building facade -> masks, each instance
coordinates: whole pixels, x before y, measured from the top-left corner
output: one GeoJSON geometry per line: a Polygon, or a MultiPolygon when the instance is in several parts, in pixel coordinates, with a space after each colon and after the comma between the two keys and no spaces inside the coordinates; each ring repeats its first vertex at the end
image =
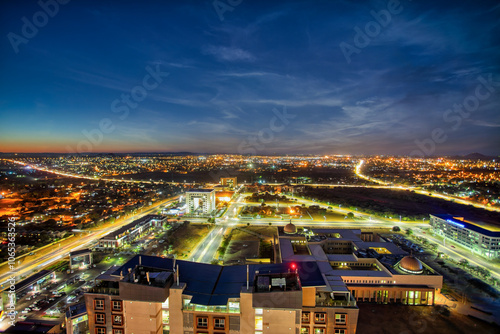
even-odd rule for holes
{"type": "Polygon", "coordinates": [[[186,192],[186,197],[187,213],[191,214],[210,215],[216,208],[216,198],[214,189],[192,189],[186,192]]]}
{"type": "Polygon", "coordinates": [[[452,215],[442,214],[438,214],[434,215],[430,215],[430,224],[434,233],[459,244],[475,253],[488,258],[496,258],[500,256],[500,229],[489,228],[466,220],[461,217],[453,217],[452,215]]]}
{"type": "Polygon", "coordinates": [[[220,180],[221,185],[225,187],[234,188],[237,186],[237,177],[221,177],[220,180]]]}
{"type": "Polygon", "coordinates": [[[85,295],[90,333],[106,334],[110,333],[117,334],[126,333],[141,334],[162,333],[165,329],[172,333],[187,334],[202,333],[219,334],[226,333],[271,334],[292,333],[355,334],[357,325],[358,311],[356,302],[342,281],[330,282],[324,279],[321,270],[314,262],[295,265],[290,263],[253,265],[220,266],[148,256],[136,256],[116,271],[98,277],[96,286],[85,295]]]}
{"type": "Polygon", "coordinates": [[[166,218],[160,215],[147,215],[130,223],[108,234],[99,240],[98,247],[103,248],[119,248],[123,246],[125,242],[130,242],[148,230],[153,227],[157,227],[162,225],[166,218]]]}

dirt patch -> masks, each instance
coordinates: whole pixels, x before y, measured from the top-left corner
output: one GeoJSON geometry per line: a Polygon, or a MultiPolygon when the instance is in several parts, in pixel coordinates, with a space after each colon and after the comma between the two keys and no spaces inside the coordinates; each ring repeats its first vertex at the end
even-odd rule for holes
{"type": "Polygon", "coordinates": [[[193,250],[203,237],[205,237],[211,228],[209,225],[198,224],[194,224],[188,223],[180,226],[168,239],[168,243],[173,245],[174,253],[180,258],[188,257],[189,253],[193,250]]]}
{"type": "Polygon", "coordinates": [[[224,260],[224,265],[243,264],[247,258],[256,258],[258,257],[260,241],[258,240],[234,240],[232,239],[224,255],[223,262],[224,260]]]}
{"type": "Polygon", "coordinates": [[[448,316],[442,308],[427,306],[409,306],[393,304],[385,305],[360,303],[358,306],[360,310],[359,315],[357,331],[358,334],[384,334],[388,333],[403,334],[421,334],[425,333],[434,334],[443,334],[472,333],[491,334],[500,332],[500,327],[490,324],[474,318],[458,314],[452,310],[448,316]]]}

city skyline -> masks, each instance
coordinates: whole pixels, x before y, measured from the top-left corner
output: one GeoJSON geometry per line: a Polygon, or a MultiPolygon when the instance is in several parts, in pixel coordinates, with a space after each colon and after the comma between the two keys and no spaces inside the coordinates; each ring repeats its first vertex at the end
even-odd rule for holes
{"type": "Polygon", "coordinates": [[[498,52],[500,48],[497,19],[500,7],[494,0],[477,3],[395,1],[337,2],[233,2],[232,6],[224,1],[165,4],[154,1],[144,4],[108,1],[96,3],[56,2],[57,7],[42,7],[35,1],[21,4],[9,1],[2,3],[3,53],[0,106],[0,152],[52,152],[56,153],[93,152],[182,152],[256,154],[387,154],[420,156],[459,155],[477,152],[498,157],[500,117],[497,111],[500,105],[498,52]]]}

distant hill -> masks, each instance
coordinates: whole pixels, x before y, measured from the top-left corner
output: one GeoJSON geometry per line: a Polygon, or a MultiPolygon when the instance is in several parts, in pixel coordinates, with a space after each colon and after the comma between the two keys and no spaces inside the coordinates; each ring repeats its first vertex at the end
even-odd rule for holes
{"type": "Polygon", "coordinates": [[[483,155],[483,154],[475,152],[476,153],[472,153],[462,156],[456,156],[450,157],[451,159],[462,160],[491,160],[496,159],[499,157],[491,156],[483,155]]]}

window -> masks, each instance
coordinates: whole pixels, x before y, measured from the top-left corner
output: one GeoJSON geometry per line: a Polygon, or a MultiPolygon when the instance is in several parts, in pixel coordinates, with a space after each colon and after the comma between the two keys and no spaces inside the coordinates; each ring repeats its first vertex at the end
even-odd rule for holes
{"type": "Polygon", "coordinates": [[[113,334],[124,334],[124,330],[122,329],[113,329],[113,334]]]}
{"type": "Polygon", "coordinates": [[[105,314],[101,313],[96,313],[95,316],[95,323],[100,324],[105,324],[105,314]]]}
{"type": "Polygon", "coordinates": [[[346,322],[346,314],[335,314],[335,323],[338,324],[345,324],[346,322]]]}
{"type": "Polygon", "coordinates": [[[113,325],[119,325],[119,326],[123,325],[123,319],[122,315],[112,315],[113,323],[113,325]]]}
{"type": "Polygon", "coordinates": [[[314,328],[314,334],[324,334],[326,333],[326,329],[324,328],[314,328]]]}
{"type": "Polygon", "coordinates": [[[95,299],[94,302],[94,310],[104,310],[104,300],[102,299],[95,299]]]}
{"type": "Polygon", "coordinates": [[[98,334],[106,334],[106,328],[98,327],[95,328],[95,333],[98,334]]]}
{"type": "Polygon", "coordinates": [[[197,327],[202,328],[207,328],[208,326],[208,317],[197,317],[197,327]]]}
{"type": "Polygon", "coordinates": [[[315,323],[325,323],[326,321],[326,314],[324,313],[315,313],[315,323]]]}
{"type": "Polygon", "coordinates": [[[214,321],[214,329],[225,329],[225,319],[223,318],[215,318],[214,321]]]}
{"type": "Polygon", "coordinates": [[[302,323],[309,323],[310,321],[310,313],[308,312],[302,312],[302,323]]]}
{"type": "Polygon", "coordinates": [[[309,334],[309,327],[301,327],[301,329],[300,333],[303,334],[309,334]]]}
{"type": "Polygon", "coordinates": [[[122,310],[122,301],[113,300],[112,303],[112,311],[121,312],[122,310]]]}
{"type": "Polygon", "coordinates": [[[335,329],[335,334],[343,334],[347,333],[345,331],[345,329],[335,329]]]}
{"type": "Polygon", "coordinates": [[[255,316],[255,330],[263,330],[263,316],[255,316]]]}

